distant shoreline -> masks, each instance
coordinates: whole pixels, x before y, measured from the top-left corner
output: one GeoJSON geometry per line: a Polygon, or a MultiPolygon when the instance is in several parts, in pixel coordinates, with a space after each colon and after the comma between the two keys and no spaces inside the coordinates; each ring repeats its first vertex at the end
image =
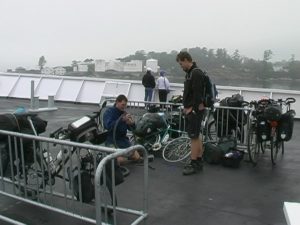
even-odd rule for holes
{"type": "MultiPolygon", "coordinates": [[[[230,86],[252,87],[261,88],[273,88],[291,90],[295,90],[300,91],[300,79],[293,80],[286,78],[271,78],[268,80],[259,79],[255,79],[247,77],[247,79],[242,77],[232,77],[234,78],[219,76],[211,76],[213,82],[217,84],[215,85],[230,86]]],[[[118,79],[131,80],[141,80],[144,74],[144,73],[117,72],[100,72],[92,74],[88,74],[87,72],[73,72],[65,74],[68,76],[82,76],[100,78],[118,79]]],[[[181,76],[175,76],[169,75],[168,77],[171,83],[184,83],[184,74],[181,76]]],[[[157,74],[155,77],[158,78],[157,74]]]]}

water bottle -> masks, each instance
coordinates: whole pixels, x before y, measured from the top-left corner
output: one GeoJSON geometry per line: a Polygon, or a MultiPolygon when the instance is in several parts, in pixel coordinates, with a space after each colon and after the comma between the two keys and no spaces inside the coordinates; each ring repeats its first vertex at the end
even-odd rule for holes
{"type": "Polygon", "coordinates": [[[51,152],[48,152],[45,148],[43,151],[43,156],[49,166],[50,172],[53,173],[55,172],[55,168],[56,168],[54,161],[50,153],[51,152]]]}

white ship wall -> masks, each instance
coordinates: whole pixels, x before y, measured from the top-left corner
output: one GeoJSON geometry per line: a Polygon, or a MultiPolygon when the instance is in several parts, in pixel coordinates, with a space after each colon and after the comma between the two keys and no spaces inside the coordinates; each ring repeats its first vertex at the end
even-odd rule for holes
{"type": "MultiPolygon", "coordinates": [[[[8,73],[4,73],[0,72],[0,97],[6,97],[30,99],[31,89],[31,81],[34,81],[35,86],[34,95],[39,97],[40,100],[47,100],[49,96],[54,96],[55,101],[65,101],[77,103],[84,103],[99,104],[104,98],[115,97],[120,94],[125,94],[129,100],[136,101],[143,101],[144,97],[144,88],[141,83],[141,81],[131,80],[119,80],[98,78],[78,77],[47,75],[26,74],[8,73]]],[[[279,98],[294,97],[298,101],[291,107],[300,113],[300,91],[285,90],[277,89],[269,89],[242,87],[222,86],[217,86],[219,93],[219,99],[233,95],[231,94],[239,93],[243,95],[245,100],[248,101],[258,99],[263,96],[267,96],[275,99],[279,98]]],[[[171,83],[171,92],[168,97],[182,94],[183,84],[171,83]]],[[[154,97],[154,101],[158,103],[158,94],[155,90],[154,97]]],[[[295,117],[300,118],[299,113],[295,117]]]]}

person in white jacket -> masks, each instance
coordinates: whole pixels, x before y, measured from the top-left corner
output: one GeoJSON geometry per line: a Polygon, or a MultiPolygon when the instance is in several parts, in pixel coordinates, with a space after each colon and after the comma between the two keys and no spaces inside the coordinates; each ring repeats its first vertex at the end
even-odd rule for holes
{"type": "Polygon", "coordinates": [[[166,102],[167,100],[167,96],[169,92],[170,86],[170,84],[168,78],[166,76],[166,72],[162,70],[161,72],[160,70],[160,76],[157,80],[156,88],[158,89],[159,97],[159,101],[162,102],[166,102]]]}

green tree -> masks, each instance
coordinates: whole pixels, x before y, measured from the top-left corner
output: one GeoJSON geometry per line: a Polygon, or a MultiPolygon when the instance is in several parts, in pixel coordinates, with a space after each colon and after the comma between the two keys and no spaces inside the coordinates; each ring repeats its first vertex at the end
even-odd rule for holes
{"type": "Polygon", "coordinates": [[[270,50],[265,50],[263,56],[263,61],[268,61],[272,58],[273,52],[270,50]]]}
{"type": "Polygon", "coordinates": [[[42,70],[47,61],[46,60],[44,56],[42,56],[39,58],[38,65],[40,69],[40,72],[42,70]]]}
{"type": "Polygon", "coordinates": [[[236,49],[233,54],[232,57],[233,61],[235,66],[239,66],[241,62],[241,56],[238,49],[236,49]]]}

